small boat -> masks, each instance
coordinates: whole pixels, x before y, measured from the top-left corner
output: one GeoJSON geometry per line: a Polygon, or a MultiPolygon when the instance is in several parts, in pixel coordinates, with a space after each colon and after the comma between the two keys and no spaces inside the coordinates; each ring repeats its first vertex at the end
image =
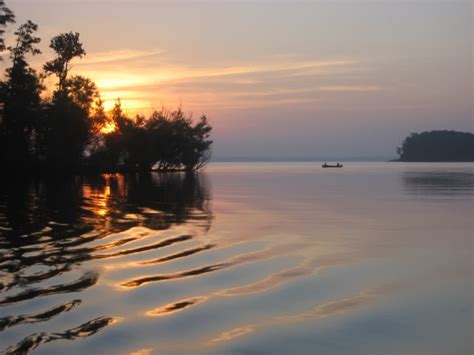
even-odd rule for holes
{"type": "Polygon", "coordinates": [[[326,163],[326,162],[321,166],[324,168],[342,168],[343,166],[342,164],[338,163],[335,165],[331,165],[326,163]]]}

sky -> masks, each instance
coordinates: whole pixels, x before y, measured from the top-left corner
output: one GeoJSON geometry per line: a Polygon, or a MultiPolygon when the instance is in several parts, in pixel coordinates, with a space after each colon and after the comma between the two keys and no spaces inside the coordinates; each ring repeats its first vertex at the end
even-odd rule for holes
{"type": "Polygon", "coordinates": [[[474,131],[473,106],[473,2],[453,0],[326,0],[302,1],[146,0],[6,0],[7,5],[16,13],[17,23],[9,28],[6,37],[10,41],[16,27],[28,19],[38,24],[42,53],[29,61],[37,70],[54,55],[48,47],[50,39],[57,34],[70,31],[79,32],[87,54],[83,59],[74,61],[72,73],[89,77],[96,82],[109,109],[119,96],[125,109],[130,115],[149,113],[164,106],[171,109],[179,107],[196,118],[203,114],[207,115],[213,128],[213,159],[275,160],[388,159],[396,157],[396,148],[410,132],[440,129],[474,131]]]}

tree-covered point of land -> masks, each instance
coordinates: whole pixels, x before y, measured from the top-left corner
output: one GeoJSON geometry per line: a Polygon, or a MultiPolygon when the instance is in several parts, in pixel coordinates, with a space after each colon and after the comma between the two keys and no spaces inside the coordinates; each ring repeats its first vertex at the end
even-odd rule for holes
{"type": "Polygon", "coordinates": [[[403,142],[402,146],[396,149],[400,157],[399,161],[428,162],[474,162],[474,133],[442,130],[443,131],[433,131],[418,133],[411,133],[403,142]]]}
{"type": "Polygon", "coordinates": [[[2,171],[51,173],[62,172],[66,173],[158,170],[162,171],[195,170],[204,166],[209,160],[212,142],[210,138],[211,127],[206,116],[194,120],[180,109],[169,111],[164,109],[154,112],[148,117],[141,116],[129,117],[122,111],[120,99],[109,113],[105,111],[98,89],[93,81],[88,78],[71,73],[71,62],[86,55],[79,33],[63,33],[51,38],[50,47],[56,56],[44,64],[41,73],[31,67],[28,62],[31,57],[41,53],[38,46],[41,40],[37,35],[38,26],[30,21],[18,26],[12,45],[6,44],[3,35],[7,26],[15,22],[15,17],[3,0],[0,0],[0,51],[7,50],[9,63],[3,78],[0,82],[0,164],[2,171]],[[47,94],[43,80],[49,76],[56,77],[56,85],[51,94],[47,94]]]}

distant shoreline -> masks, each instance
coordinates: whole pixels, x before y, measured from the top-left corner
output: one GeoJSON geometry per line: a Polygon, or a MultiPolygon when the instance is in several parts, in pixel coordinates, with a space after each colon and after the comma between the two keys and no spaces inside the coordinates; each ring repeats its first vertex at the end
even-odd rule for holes
{"type": "Polygon", "coordinates": [[[419,133],[413,132],[405,138],[401,146],[396,149],[399,156],[398,161],[407,162],[474,162],[474,134],[470,132],[464,132],[449,130],[436,130],[432,131],[426,131],[419,133]]]}

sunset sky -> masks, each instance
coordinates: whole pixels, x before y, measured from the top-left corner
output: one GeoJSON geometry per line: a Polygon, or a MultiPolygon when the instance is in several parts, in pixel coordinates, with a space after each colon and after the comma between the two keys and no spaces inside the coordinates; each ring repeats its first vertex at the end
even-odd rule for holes
{"type": "Polygon", "coordinates": [[[403,137],[412,131],[439,129],[473,130],[472,1],[397,0],[347,1],[231,1],[63,0],[8,0],[7,4],[17,15],[17,24],[8,29],[7,40],[17,26],[28,19],[38,24],[43,53],[30,61],[38,69],[54,54],[48,47],[50,38],[62,32],[75,31],[80,33],[88,56],[74,62],[73,73],[88,76],[96,82],[109,108],[119,96],[129,114],[147,113],[164,105],[171,108],[179,106],[197,116],[207,114],[214,128],[214,159],[244,158],[253,159],[297,159],[392,158],[403,137]]]}

